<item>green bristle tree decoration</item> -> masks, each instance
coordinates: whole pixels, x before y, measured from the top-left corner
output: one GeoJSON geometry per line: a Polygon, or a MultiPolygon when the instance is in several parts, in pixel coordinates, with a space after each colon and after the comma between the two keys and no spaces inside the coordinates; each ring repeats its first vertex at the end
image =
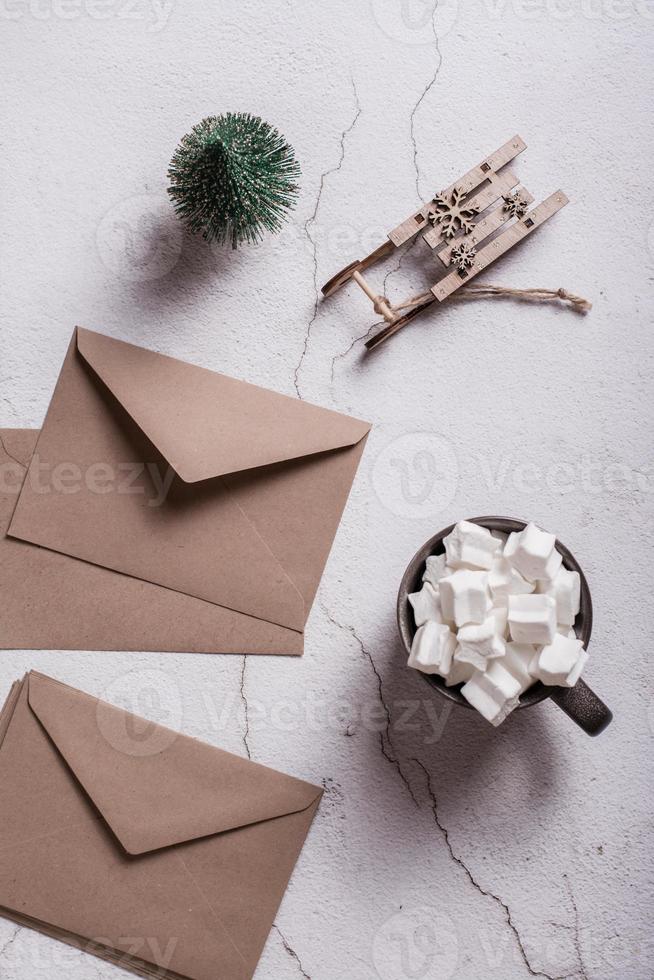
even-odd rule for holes
{"type": "Polygon", "coordinates": [[[231,242],[234,249],[243,242],[257,243],[265,231],[278,232],[288,209],[294,206],[297,196],[300,171],[293,149],[278,131],[261,119],[246,113],[227,113],[220,116],[207,117],[184,136],[172,159],[168,173],[171,185],[168,189],[178,216],[209,242],[231,242]]]}

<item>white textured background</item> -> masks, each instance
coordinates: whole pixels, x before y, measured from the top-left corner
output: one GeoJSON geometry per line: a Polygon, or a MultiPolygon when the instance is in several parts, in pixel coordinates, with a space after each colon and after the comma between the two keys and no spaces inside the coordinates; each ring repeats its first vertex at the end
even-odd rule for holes
{"type": "MultiPolygon", "coordinates": [[[[3,46],[0,424],[39,426],[75,323],[372,420],[376,424],[309,623],[304,660],[207,656],[4,652],[0,658],[0,697],[24,670],[34,667],[110,700],[129,692],[135,708],[215,744],[325,785],[327,793],[256,975],[261,980],[515,980],[532,976],[594,980],[650,980],[653,971],[651,806],[654,711],[651,705],[652,513],[650,343],[654,235],[649,177],[654,147],[651,105],[653,2],[633,0],[498,0],[271,2],[248,0],[0,0],[3,46]],[[407,561],[421,542],[450,521],[482,512],[527,517],[558,533],[582,562],[590,581],[597,615],[587,679],[615,710],[615,723],[599,741],[589,740],[550,703],[516,715],[498,732],[467,711],[448,711],[403,664],[394,626],[394,594],[407,561]],[[370,306],[352,285],[323,306],[316,288],[344,264],[361,257],[417,205],[518,131],[529,143],[517,171],[538,199],[562,186],[574,203],[484,278],[513,286],[565,286],[594,300],[591,316],[503,301],[453,304],[425,315],[373,355],[365,358],[360,339],[372,322],[370,306]],[[300,206],[280,238],[234,255],[183,235],[166,202],[166,167],[178,139],[205,114],[249,110],[275,123],[296,148],[303,170],[300,206]],[[158,697],[139,701],[138,692],[154,687],[158,697]]],[[[0,920],[0,976],[5,980],[76,980],[123,975],[121,971],[0,920]]],[[[429,266],[415,249],[398,270],[397,258],[371,277],[397,298],[429,284],[429,266]]]]}

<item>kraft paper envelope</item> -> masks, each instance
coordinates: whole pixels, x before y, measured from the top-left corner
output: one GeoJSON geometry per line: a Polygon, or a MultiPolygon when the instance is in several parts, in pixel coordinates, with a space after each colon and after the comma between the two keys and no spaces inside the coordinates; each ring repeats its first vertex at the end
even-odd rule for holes
{"type": "Polygon", "coordinates": [[[0,643],[3,648],[184,651],[188,652],[237,651],[252,653],[302,654],[302,635],[153,584],[132,578],[7,536],[6,531],[39,434],[37,430],[5,430],[0,430],[0,643]]]}
{"type": "MultiPolygon", "coordinates": [[[[76,329],[10,521],[8,537],[85,563],[90,582],[93,565],[107,574],[92,576],[93,602],[88,602],[76,635],[69,625],[69,585],[64,582],[47,595],[46,620],[52,624],[52,638],[66,634],[66,649],[179,649],[199,652],[302,653],[304,626],[365,445],[369,424],[80,328],[76,329]],[[175,646],[160,643],[165,623],[186,640],[175,646]],[[129,593],[125,619],[114,613],[118,595],[129,593]],[[129,621],[143,601],[142,621],[134,635],[129,621]],[[127,581],[116,584],[116,573],[127,581]]],[[[3,592],[10,609],[2,640],[4,647],[56,646],[12,601],[12,590],[24,591],[24,585],[5,580],[3,592]]],[[[36,570],[32,606],[42,589],[36,570]]],[[[78,583],[84,574],[77,568],[72,576],[78,583]]],[[[37,566],[42,559],[19,559],[37,566]]]]}
{"type": "Polygon", "coordinates": [[[83,949],[143,976],[189,980],[250,980],[322,796],[321,789],[151,723],[35,672],[14,685],[0,716],[0,915],[83,949]]]}

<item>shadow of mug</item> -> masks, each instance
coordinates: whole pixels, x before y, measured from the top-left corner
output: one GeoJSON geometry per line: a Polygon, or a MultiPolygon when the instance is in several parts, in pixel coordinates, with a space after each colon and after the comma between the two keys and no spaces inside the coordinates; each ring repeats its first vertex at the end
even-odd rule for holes
{"type": "MultiPolygon", "coordinates": [[[[611,711],[581,678],[572,688],[546,686],[538,681],[521,696],[517,710],[526,708],[550,698],[581,728],[589,735],[596,736],[606,729],[613,717],[611,711]]],[[[451,525],[438,533],[422,546],[408,565],[399,588],[397,607],[397,621],[405,649],[409,654],[416,629],[413,611],[408,599],[409,594],[419,591],[422,586],[422,578],[427,557],[444,553],[444,540],[451,532],[455,525],[451,525]]],[[[593,613],[590,591],[583,571],[571,552],[557,539],[556,547],[561,554],[564,567],[579,573],[581,585],[580,609],[574,624],[574,631],[586,650],[591,637],[593,613]]],[[[506,533],[524,530],[527,522],[503,517],[489,516],[469,519],[473,522],[494,531],[506,533]]],[[[470,705],[460,693],[461,686],[447,687],[443,678],[438,675],[422,674],[428,684],[441,695],[458,705],[470,709],[470,705]]]]}

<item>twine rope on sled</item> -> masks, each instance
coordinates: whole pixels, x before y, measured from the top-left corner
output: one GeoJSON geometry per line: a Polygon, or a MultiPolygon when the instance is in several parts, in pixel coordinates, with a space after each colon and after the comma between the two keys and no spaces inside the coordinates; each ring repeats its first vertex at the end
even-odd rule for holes
{"type": "MultiPolygon", "coordinates": [[[[467,285],[453,295],[450,299],[465,299],[506,297],[535,302],[559,302],[568,304],[575,312],[582,313],[589,312],[592,308],[592,303],[588,300],[561,288],[555,290],[542,288],[517,289],[483,283],[467,285]]],[[[377,296],[373,304],[375,312],[379,315],[383,315],[383,304],[394,313],[398,313],[410,310],[422,305],[433,301],[434,297],[430,291],[417,295],[400,304],[394,304],[384,296],[377,296]]]]}

